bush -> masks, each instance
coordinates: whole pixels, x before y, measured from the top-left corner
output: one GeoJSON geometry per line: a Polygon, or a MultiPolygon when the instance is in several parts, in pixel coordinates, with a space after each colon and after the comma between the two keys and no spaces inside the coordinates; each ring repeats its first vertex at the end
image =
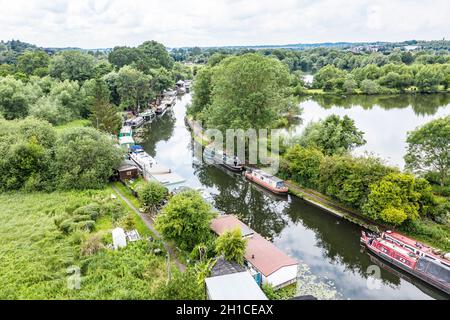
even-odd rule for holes
{"type": "Polygon", "coordinates": [[[55,149],[55,161],[54,165],[56,170],[57,186],[62,189],[95,189],[103,187],[112,174],[114,169],[120,164],[121,158],[121,151],[115,146],[113,141],[106,135],[92,128],[82,127],[84,128],[74,128],[64,131],[58,139],[55,149]]]}
{"type": "Polygon", "coordinates": [[[141,203],[147,210],[156,211],[156,209],[167,196],[169,191],[164,186],[159,183],[154,181],[150,181],[150,182],[140,189],[138,193],[138,196],[141,203]]]}
{"type": "Polygon", "coordinates": [[[380,215],[381,219],[386,222],[394,225],[398,225],[402,224],[404,220],[406,220],[408,216],[406,214],[403,210],[398,209],[390,207],[385,209],[380,213],[380,215]]]}
{"type": "Polygon", "coordinates": [[[200,193],[194,190],[189,190],[180,193],[172,197],[156,218],[155,225],[158,231],[167,239],[175,241],[181,249],[191,251],[197,244],[206,241],[210,233],[210,222],[214,216],[211,206],[201,197],[200,193]]]}
{"type": "Polygon", "coordinates": [[[319,168],[324,156],[321,151],[313,147],[304,148],[298,145],[295,145],[289,149],[283,157],[288,167],[282,166],[282,170],[288,169],[288,176],[294,180],[302,185],[309,187],[315,187],[317,184],[317,180],[320,172],[319,168]]]}

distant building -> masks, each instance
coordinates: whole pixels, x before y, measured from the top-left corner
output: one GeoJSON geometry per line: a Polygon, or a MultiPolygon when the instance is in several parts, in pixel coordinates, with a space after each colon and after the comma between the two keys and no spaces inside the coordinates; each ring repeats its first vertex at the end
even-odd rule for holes
{"type": "Polygon", "coordinates": [[[296,282],[298,269],[298,262],[281,251],[272,243],[248,227],[233,215],[222,215],[212,220],[211,228],[216,234],[220,235],[229,230],[237,228],[241,229],[242,236],[248,240],[245,256],[246,264],[255,275],[260,274],[262,284],[268,283],[277,289],[296,282]]]}
{"type": "Polygon", "coordinates": [[[126,235],[124,229],[118,227],[112,230],[113,246],[116,250],[120,248],[125,247],[127,246],[126,237],[126,235]]]}

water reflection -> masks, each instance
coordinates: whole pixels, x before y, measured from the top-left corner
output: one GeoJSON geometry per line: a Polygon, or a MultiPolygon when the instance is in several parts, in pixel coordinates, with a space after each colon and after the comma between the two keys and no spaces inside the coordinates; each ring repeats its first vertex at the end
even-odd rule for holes
{"type": "Polygon", "coordinates": [[[336,96],[317,96],[310,98],[305,98],[299,103],[303,111],[301,116],[304,122],[289,129],[288,134],[292,136],[301,133],[306,125],[311,121],[317,121],[333,114],[342,116],[347,115],[355,120],[356,126],[365,133],[366,144],[354,151],[355,155],[370,153],[383,158],[389,164],[403,168],[404,164],[403,157],[406,151],[406,142],[407,132],[433,119],[444,116],[449,114],[450,94],[430,94],[428,95],[368,96],[350,96],[346,97],[336,96]]]}
{"type": "MultiPolygon", "coordinates": [[[[359,243],[360,227],[334,216],[295,197],[280,198],[246,181],[242,175],[234,174],[224,169],[202,163],[195,158],[193,152],[194,142],[184,123],[185,107],[190,101],[190,96],[186,95],[176,104],[172,115],[168,114],[151,124],[145,131],[143,146],[147,151],[186,179],[186,185],[205,188],[213,195],[215,207],[224,212],[235,214],[263,236],[271,239],[279,248],[299,260],[302,264],[301,282],[308,285],[300,287],[302,294],[306,289],[326,297],[331,295],[348,299],[415,299],[444,298],[439,292],[415,280],[383,267],[381,271],[380,288],[371,290],[368,286],[369,274],[367,270],[369,266],[376,265],[367,252],[362,252],[359,243]]],[[[315,110],[326,110],[310,99],[308,106],[312,103],[315,110]]],[[[359,109],[363,112],[371,112],[357,106],[348,110],[359,109]]]]}

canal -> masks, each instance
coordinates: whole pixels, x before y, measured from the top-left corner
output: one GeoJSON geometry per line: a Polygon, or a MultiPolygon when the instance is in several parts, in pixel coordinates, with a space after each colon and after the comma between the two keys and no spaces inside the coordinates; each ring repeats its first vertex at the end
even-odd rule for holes
{"type": "MultiPolygon", "coordinates": [[[[180,97],[172,112],[157,120],[144,129],[141,144],[148,153],[186,179],[186,185],[196,188],[201,187],[210,192],[218,209],[224,212],[237,215],[252,228],[274,242],[276,246],[301,262],[298,286],[298,294],[312,294],[321,298],[350,299],[439,299],[444,298],[439,292],[419,281],[384,266],[377,267],[381,263],[361,250],[359,242],[360,230],[358,226],[334,216],[295,197],[279,198],[246,181],[242,176],[203,163],[194,157],[193,141],[184,121],[186,107],[192,97],[188,94],[180,97]]],[[[303,118],[312,119],[315,112],[322,110],[324,115],[338,107],[324,105],[323,101],[310,100],[302,102],[303,118]]],[[[404,119],[393,113],[392,117],[401,123],[404,119]]],[[[410,108],[410,112],[414,112],[411,106],[402,106],[402,110],[410,108]]],[[[362,108],[368,112],[378,107],[362,108]]],[[[341,108],[350,111],[356,106],[341,108]]],[[[438,107],[433,115],[441,112],[438,107]]],[[[394,132],[399,126],[391,128],[394,132]]]]}

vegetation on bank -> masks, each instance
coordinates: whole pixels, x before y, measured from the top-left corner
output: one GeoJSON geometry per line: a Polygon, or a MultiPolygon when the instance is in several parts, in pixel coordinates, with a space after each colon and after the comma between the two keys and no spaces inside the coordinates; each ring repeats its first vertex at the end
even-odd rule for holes
{"type": "MultiPolygon", "coordinates": [[[[445,250],[449,250],[448,240],[450,233],[449,216],[449,199],[442,195],[435,194],[428,180],[386,165],[380,159],[373,157],[354,157],[348,154],[356,145],[349,144],[349,139],[358,137],[358,132],[351,128],[345,129],[341,126],[329,127],[326,119],[315,124],[316,134],[311,134],[310,130],[305,130],[302,136],[289,142],[289,146],[284,148],[280,168],[280,176],[293,181],[305,187],[315,189],[350,208],[358,210],[371,220],[382,222],[445,250]],[[317,137],[325,137],[328,133],[333,139],[317,140],[317,137]]],[[[446,128],[450,123],[450,117],[445,117],[433,121],[408,134],[411,138],[420,135],[421,139],[408,139],[409,150],[415,150],[415,161],[409,162],[409,168],[419,168],[424,177],[441,167],[432,165],[434,161],[441,164],[444,172],[444,185],[448,179],[448,134],[446,128]],[[421,154],[418,150],[422,150],[422,156],[424,148],[427,148],[426,159],[419,158],[421,154]],[[439,130],[427,130],[436,126],[439,130]]],[[[411,156],[408,152],[406,159],[411,156]]],[[[343,123],[345,120],[336,120],[343,123]]]]}
{"type": "Polygon", "coordinates": [[[2,236],[0,250],[2,258],[0,265],[0,277],[2,284],[1,299],[146,299],[155,298],[167,279],[166,255],[155,253],[154,249],[164,250],[162,244],[157,241],[150,243],[144,240],[129,245],[117,251],[106,248],[112,243],[111,229],[117,225],[129,230],[127,223],[128,217],[127,210],[118,199],[111,199],[112,190],[108,188],[102,190],[95,190],[43,193],[8,193],[0,194],[0,227],[2,236]],[[68,285],[74,284],[78,273],[81,277],[80,289],[71,289],[68,285]]]}

